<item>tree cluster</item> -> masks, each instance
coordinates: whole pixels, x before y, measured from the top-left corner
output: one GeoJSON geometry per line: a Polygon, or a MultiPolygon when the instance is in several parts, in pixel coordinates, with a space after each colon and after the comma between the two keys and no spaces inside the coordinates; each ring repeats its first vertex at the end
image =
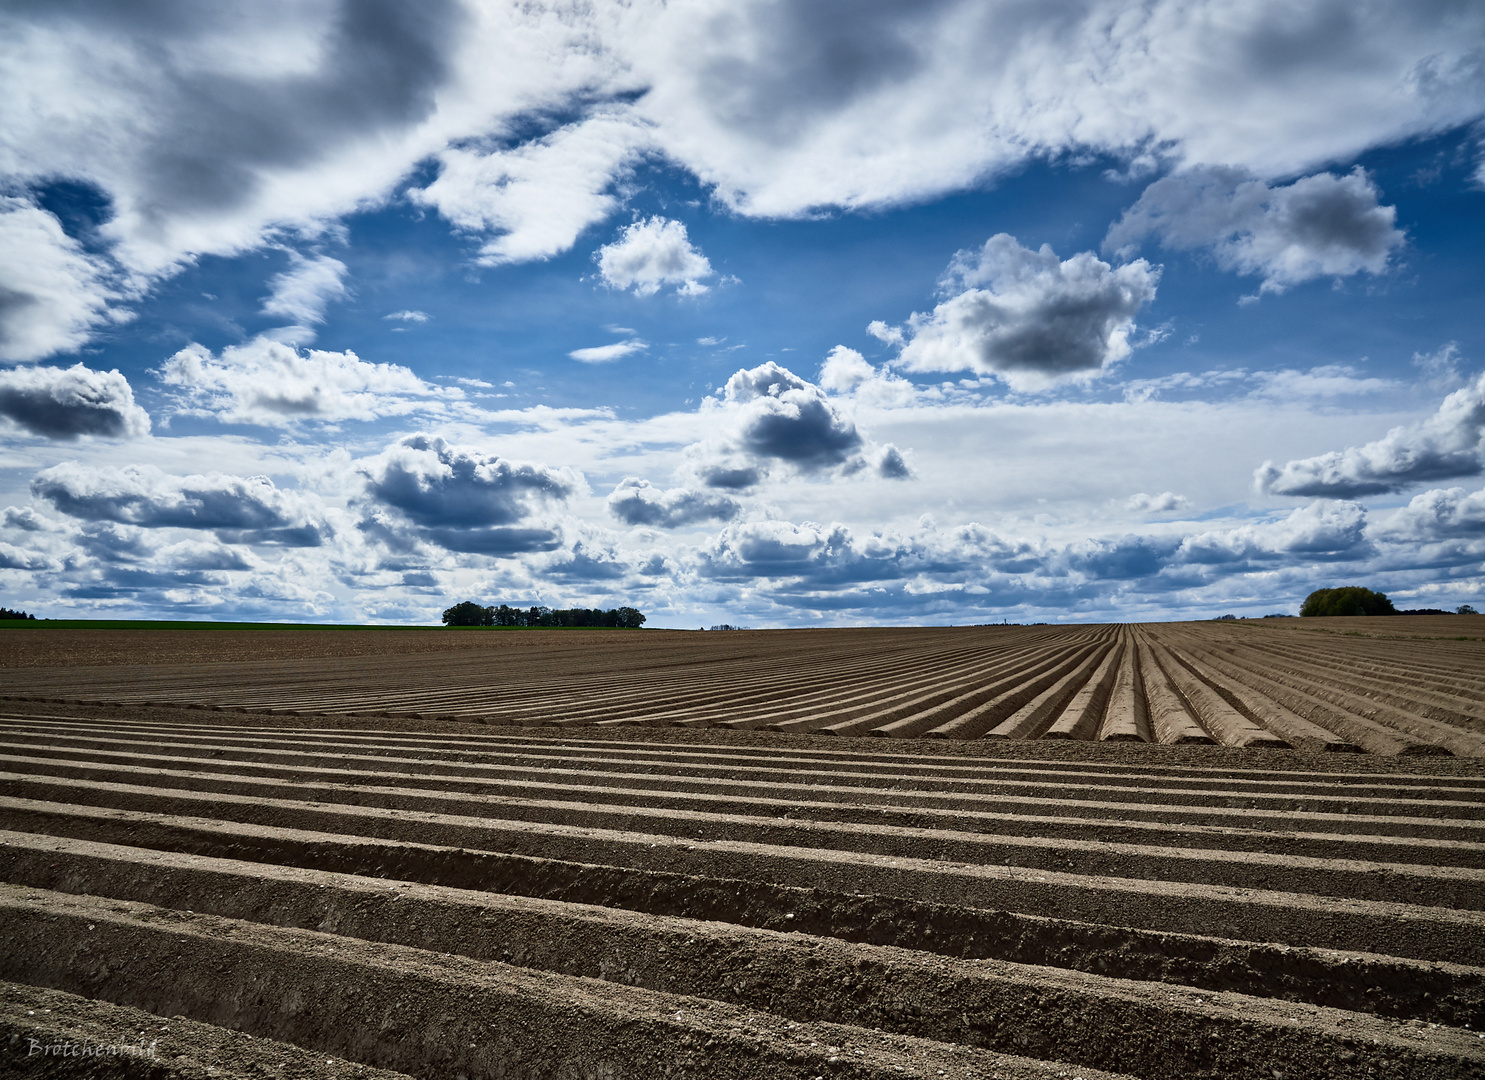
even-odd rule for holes
{"type": "Polygon", "coordinates": [[[1393,604],[1385,594],[1360,587],[1353,586],[1318,590],[1311,593],[1301,605],[1300,617],[1351,616],[1377,616],[1398,614],[1393,604]]]}
{"type": "Polygon", "coordinates": [[[640,628],[646,620],[646,616],[635,608],[625,606],[608,610],[579,608],[569,609],[553,609],[543,606],[522,608],[501,604],[497,606],[483,606],[466,600],[447,609],[442,614],[442,624],[449,626],[548,627],[589,627],[640,628]]]}
{"type": "Polygon", "coordinates": [[[13,610],[8,608],[0,607],[0,620],[28,620],[35,621],[36,617],[20,610],[13,610]]]}

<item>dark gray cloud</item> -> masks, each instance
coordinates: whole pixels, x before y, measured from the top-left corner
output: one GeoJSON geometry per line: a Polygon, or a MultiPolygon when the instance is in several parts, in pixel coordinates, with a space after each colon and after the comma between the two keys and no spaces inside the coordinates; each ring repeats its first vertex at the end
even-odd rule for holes
{"type": "Polygon", "coordinates": [[[359,464],[371,505],[393,509],[405,520],[406,526],[379,524],[375,528],[393,535],[399,531],[450,550],[498,556],[555,549],[561,542],[560,533],[550,527],[521,524],[542,506],[562,502],[574,493],[580,482],[572,472],[529,463],[518,463],[451,444],[440,438],[421,434],[408,437],[359,464]]]}
{"type": "Polygon", "coordinates": [[[1177,538],[1126,536],[1115,539],[1086,541],[1069,546],[1061,561],[1069,569],[1095,580],[1125,580],[1147,578],[1157,574],[1166,567],[1180,544],[1177,538]]]}
{"type": "Polygon", "coordinates": [[[393,0],[342,0],[331,5],[323,26],[310,25],[319,11],[285,9],[259,12],[313,36],[316,62],[311,65],[227,65],[198,62],[201,52],[221,48],[224,36],[261,41],[262,25],[244,13],[182,0],[156,0],[139,4],[60,3],[31,6],[20,18],[45,31],[83,30],[107,39],[114,50],[134,57],[149,75],[131,88],[148,95],[149,122],[132,132],[126,148],[134,158],[126,212],[147,219],[170,219],[238,206],[256,195],[267,169],[312,164],[357,138],[418,123],[433,111],[437,91],[447,78],[451,39],[461,17],[455,0],[435,0],[412,7],[393,0]]]}
{"type": "Polygon", "coordinates": [[[417,530],[417,535],[422,539],[452,551],[498,557],[553,551],[562,545],[561,532],[553,529],[498,526],[498,527],[428,528],[417,530]]]}
{"type": "Polygon", "coordinates": [[[41,552],[16,546],[5,542],[0,542],[0,569],[36,572],[52,568],[51,560],[41,552]]]}
{"type": "Polygon", "coordinates": [[[558,559],[543,569],[543,576],[574,584],[615,581],[626,577],[630,568],[617,553],[594,544],[577,541],[566,557],[558,559]]]}
{"type": "Polygon", "coordinates": [[[848,527],[838,524],[823,526],[812,522],[762,521],[727,526],[701,553],[700,566],[705,577],[722,580],[785,579],[806,579],[812,588],[838,588],[845,584],[906,577],[903,560],[907,552],[896,544],[876,544],[867,552],[848,527]]]}
{"type": "Polygon", "coordinates": [[[230,542],[279,544],[284,546],[311,547],[321,543],[327,528],[301,497],[277,488],[267,476],[241,477],[219,474],[173,476],[151,466],[132,465],[121,468],[96,468],[68,461],[38,473],[31,483],[31,492],[69,516],[90,522],[109,522],[149,529],[176,528],[214,531],[230,542]]]}
{"type": "Polygon", "coordinates": [[[642,479],[627,476],[615,488],[607,500],[608,511],[615,517],[629,526],[644,525],[670,529],[711,521],[730,521],[740,513],[741,505],[729,496],[682,488],[664,490],[642,479]]]}
{"type": "Polygon", "coordinates": [[[904,342],[899,361],[908,369],[926,371],[968,370],[998,375],[1033,389],[1059,377],[1100,370],[1130,352],[1129,339],[1137,312],[1154,297],[1161,270],[1140,259],[1114,269],[1090,252],[1077,253],[1063,262],[1047,244],[1035,252],[1004,232],[990,238],[979,251],[958,253],[942,286],[948,297],[929,314],[914,313],[905,332],[873,324],[873,332],[887,340],[904,342]]]}
{"type": "Polygon", "coordinates": [[[1279,467],[1267,461],[1255,471],[1255,484],[1262,493],[1304,497],[1352,498],[1400,491],[1415,484],[1479,475],[1485,468],[1485,373],[1466,386],[1448,395],[1434,415],[1417,424],[1393,429],[1382,438],[1366,444],[1303,459],[1292,460],[1279,467]]]}
{"type": "Polygon", "coordinates": [[[1242,170],[1227,168],[1199,168],[1157,180],[1108,232],[1103,249],[1129,255],[1150,235],[1172,249],[1210,248],[1223,268],[1263,277],[1263,290],[1274,292],[1319,277],[1348,276],[1362,271],[1383,273],[1392,253],[1405,242],[1404,234],[1395,227],[1396,208],[1379,204],[1380,192],[1359,166],[1347,175],[1315,174],[1283,186],[1272,186],[1242,170]]]}
{"type": "Polygon", "coordinates": [[[31,433],[59,440],[73,440],[83,435],[117,438],[141,437],[151,432],[149,415],[136,404],[129,382],[117,369],[106,372],[92,370],[79,363],[69,368],[35,367],[0,371],[0,415],[31,433]]]}
{"type": "Polygon", "coordinates": [[[852,421],[837,410],[822,389],[772,361],[755,368],[740,370],[728,380],[724,392],[727,401],[739,407],[735,438],[737,448],[747,455],[784,462],[804,472],[816,472],[844,464],[861,450],[864,441],[852,421]]]}
{"type": "Polygon", "coordinates": [[[566,500],[575,490],[575,479],[568,473],[534,464],[518,463],[451,444],[439,437],[419,434],[405,438],[376,457],[362,462],[360,468],[367,481],[367,491],[377,500],[402,512],[412,521],[424,527],[477,527],[514,524],[531,514],[535,503],[566,500]]]}
{"type": "Polygon", "coordinates": [[[702,464],[697,471],[703,482],[710,487],[734,491],[744,491],[761,483],[764,476],[763,471],[757,467],[748,465],[738,466],[716,463],[702,464]]]}
{"type": "Polygon", "coordinates": [[[952,0],[815,0],[809,3],[737,5],[716,19],[714,45],[706,52],[694,75],[709,109],[720,124],[772,142],[794,142],[816,120],[919,73],[934,60],[923,35],[924,23],[953,5],[952,0]],[[770,43],[766,49],[748,48],[744,43],[761,40],[770,43]]]}
{"type": "Polygon", "coordinates": [[[908,479],[912,477],[912,472],[906,461],[895,445],[888,443],[882,447],[876,458],[875,468],[879,475],[887,479],[908,479]]]}

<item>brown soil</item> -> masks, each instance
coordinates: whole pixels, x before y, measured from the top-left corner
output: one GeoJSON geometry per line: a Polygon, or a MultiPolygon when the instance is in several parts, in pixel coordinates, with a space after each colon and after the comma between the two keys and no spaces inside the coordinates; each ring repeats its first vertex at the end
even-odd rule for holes
{"type": "Polygon", "coordinates": [[[397,652],[394,633],[350,635],[333,664],[290,631],[250,658],[224,659],[225,634],[146,643],[126,665],[80,640],[14,648],[47,662],[0,670],[0,889],[0,1075],[119,1077],[359,1076],[588,1078],[1063,1077],[1234,1078],[1485,1077],[1485,762],[1471,750],[1480,734],[1481,642],[1443,640],[1466,619],[1387,620],[1408,638],[1352,637],[1340,621],[898,631],[683,634],[411,633],[423,652],[397,652]],[[26,1056],[31,1045],[120,1045],[146,1033],[168,1054],[26,1056]]]}
{"type": "Polygon", "coordinates": [[[1435,616],[1377,620],[1269,620],[1128,627],[1005,627],[700,633],[673,631],[122,631],[14,630],[0,635],[0,693],[19,700],[191,706],[292,715],[391,717],[534,727],[655,727],[984,742],[1132,742],[1392,756],[1485,756],[1485,636],[1467,632],[1484,618],[1435,616]]]}

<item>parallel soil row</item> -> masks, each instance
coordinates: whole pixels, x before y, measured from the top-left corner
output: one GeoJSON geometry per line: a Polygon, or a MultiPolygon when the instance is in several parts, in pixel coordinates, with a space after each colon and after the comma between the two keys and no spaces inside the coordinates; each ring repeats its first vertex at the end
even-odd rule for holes
{"type": "MultiPolygon", "coordinates": [[[[158,1077],[771,1078],[1419,1078],[1485,1077],[1485,765],[1465,756],[1357,756],[1275,746],[1238,722],[1272,734],[1204,676],[1260,647],[1230,630],[1033,629],[903,637],[891,662],[837,653],[850,678],[807,680],[790,658],[758,674],[754,707],[779,712],[798,694],[829,690],[829,714],[857,709],[844,738],[818,739],[820,729],[630,723],[512,726],[402,718],[289,717],[286,690],[258,688],[275,703],[246,716],[202,708],[7,703],[0,715],[0,1075],[158,1077]],[[1138,687],[1150,728],[1178,723],[1170,698],[1229,737],[1153,746],[1089,736],[1029,740],[1129,686],[1129,672],[1167,678],[1164,692],[1138,687]],[[922,738],[998,699],[1015,678],[1040,686],[994,722],[1005,738],[922,738]],[[961,681],[938,699],[918,670],[961,681]],[[935,708],[966,695],[976,698],[946,722],[935,708]]],[[[1364,697],[1365,663],[1338,649],[1354,678],[1322,686],[1309,670],[1333,663],[1325,651],[1278,657],[1265,673],[1274,685],[1364,697]]],[[[633,684],[674,679],[659,661],[608,681],[617,707],[633,684]]],[[[1453,691],[1420,673],[1413,706],[1443,709],[1453,691]]],[[[562,681],[555,670],[523,684],[531,701],[562,681]]],[[[1384,691],[1400,699],[1412,684],[1400,675],[1384,691]]],[[[176,664],[176,685],[205,687],[176,664]]]]}
{"type": "Polygon", "coordinates": [[[131,631],[15,631],[0,639],[0,696],[16,700],[189,706],[259,713],[418,719],[528,727],[660,727],[954,740],[1125,742],[1400,755],[1485,756],[1485,617],[1448,616],[1361,620],[1276,620],[1124,626],[1014,627],[701,633],[669,631],[443,631],[202,634],[189,649],[159,634],[131,631]]]}

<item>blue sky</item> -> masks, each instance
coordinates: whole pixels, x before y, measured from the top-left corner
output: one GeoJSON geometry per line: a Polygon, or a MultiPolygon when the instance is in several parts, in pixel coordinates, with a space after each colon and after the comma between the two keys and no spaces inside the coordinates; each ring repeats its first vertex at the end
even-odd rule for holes
{"type": "Polygon", "coordinates": [[[1356,583],[1386,590],[1403,606],[1449,607],[1485,599],[1485,335],[1478,312],[1485,285],[1485,14],[1477,4],[1229,3],[744,2],[687,4],[267,3],[232,11],[161,0],[8,5],[0,17],[0,601],[44,615],[428,622],[455,600],[640,608],[659,626],[1133,620],[1294,611],[1311,588],[1356,583]]]}

